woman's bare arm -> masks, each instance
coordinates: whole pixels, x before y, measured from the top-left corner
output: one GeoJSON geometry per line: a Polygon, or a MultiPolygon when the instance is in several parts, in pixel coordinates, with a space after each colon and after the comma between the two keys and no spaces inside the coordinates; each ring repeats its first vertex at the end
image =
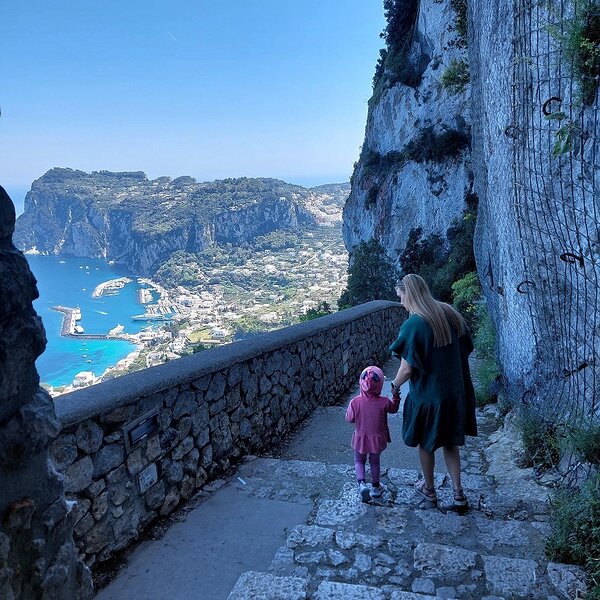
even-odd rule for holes
{"type": "Polygon", "coordinates": [[[409,380],[412,374],[413,370],[412,366],[402,357],[400,367],[394,380],[394,386],[398,388],[407,381],[409,380]]]}

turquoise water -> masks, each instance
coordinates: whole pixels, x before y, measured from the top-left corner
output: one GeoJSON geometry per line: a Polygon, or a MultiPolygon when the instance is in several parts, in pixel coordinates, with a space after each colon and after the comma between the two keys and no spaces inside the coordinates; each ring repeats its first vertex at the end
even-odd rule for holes
{"type": "Polygon", "coordinates": [[[99,283],[119,277],[132,275],[120,267],[110,265],[104,260],[81,258],[61,258],[53,256],[27,255],[27,259],[38,282],[40,298],[34,302],[34,307],[43,320],[47,335],[48,343],[45,351],[36,363],[42,381],[55,387],[70,384],[77,373],[90,370],[97,376],[102,374],[106,368],[113,365],[136,348],[134,344],[120,340],[80,340],[62,337],[60,333],[63,314],[50,310],[51,306],[60,305],[71,307],[79,306],[82,314],[81,324],[86,333],[106,333],[119,324],[123,325],[125,333],[135,333],[147,327],[147,323],[131,321],[131,317],[144,312],[144,308],[138,303],[137,290],[141,287],[135,279],[120,290],[117,295],[92,298],[92,292],[99,283]]]}

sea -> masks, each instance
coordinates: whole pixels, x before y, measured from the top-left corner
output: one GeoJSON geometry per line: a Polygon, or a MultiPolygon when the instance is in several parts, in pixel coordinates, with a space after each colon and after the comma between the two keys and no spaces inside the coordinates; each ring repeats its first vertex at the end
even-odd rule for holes
{"type": "Polygon", "coordinates": [[[114,365],[135,349],[135,344],[122,340],[81,340],[60,336],[63,314],[52,310],[52,306],[80,307],[82,318],[79,323],[84,329],[85,333],[104,334],[118,325],[124,325],[124,333],[137,333],[149,325],[143,321],[133,321],[130,317],[144,313],[144,308],[138,301],[138,289],[145,286],[138,283],[136,278],[121,266],[108,264],[106,260],[83,258],[65,258],[53,256],[25,255],[38,282],[39,298],[34,303],[34,308],[41,317],[45,328],[48,342],[45,352],[35,361],[42,382],[54,387],[69,385],[80,371],[91,371],[98,377],[110,366],[114,365]],[[92,293],[97,285],[105,281],[126,276],[133,280],[116,294],[93,298],[92,293]]]}

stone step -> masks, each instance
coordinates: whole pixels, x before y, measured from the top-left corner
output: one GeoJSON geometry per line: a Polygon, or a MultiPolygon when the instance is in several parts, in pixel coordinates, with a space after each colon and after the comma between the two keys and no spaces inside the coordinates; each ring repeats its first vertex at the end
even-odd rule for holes
{"type": "Polygon", "coordinates": [[[228,600],[303,600],[307,598],[307,592],[308,580],[296,577],[289,577],[275,576],[271,574],[253,571],[249,571],[242,573],[228,597],[228,600]]]}

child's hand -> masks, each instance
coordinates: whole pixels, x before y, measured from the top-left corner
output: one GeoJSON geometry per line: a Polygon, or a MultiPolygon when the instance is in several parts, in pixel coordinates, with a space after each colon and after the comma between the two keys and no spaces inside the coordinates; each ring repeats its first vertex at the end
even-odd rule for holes
{"type": "Polygon", "coordinates": [[[399,398],[400,396],[400,390],[399,388],[395,386],[394,382],[391,383],[392,396],[395,398],[399,398]]]}

